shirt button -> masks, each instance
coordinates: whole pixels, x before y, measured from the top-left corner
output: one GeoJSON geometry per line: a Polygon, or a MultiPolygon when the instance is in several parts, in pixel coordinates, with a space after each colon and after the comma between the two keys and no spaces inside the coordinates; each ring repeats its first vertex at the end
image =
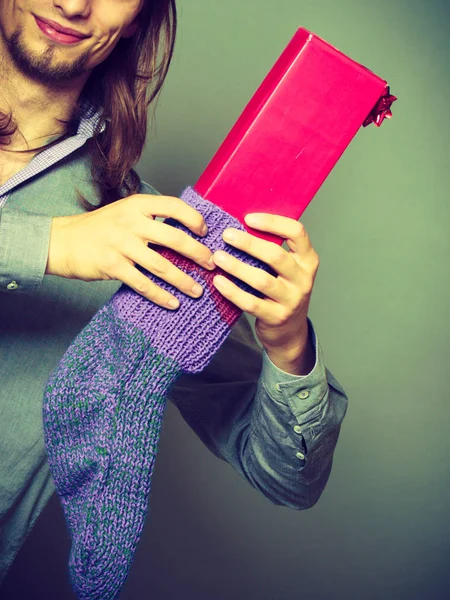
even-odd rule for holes
{"type": "Polygon", "coordinates": [[[17,282],[16,281],[12,281],[6,286],[8,290],[16,290],[19,286],[17,282]]]}
{"type": "Polygon", "coordinates": [[[295,425],[293,429],[294,429],[295,433],[300,434],[302,433],[302,430],[300,426],[299,425],[295,425]]]}
{"type": "Polygon", "coordinates": [[[276,386],[275,385],[277,391],[280,392],[282,391],[281,387],[279,383],[277,383],[276,386]]]}
{"type": "Polygon", "coordinates": [[[304,460],[305,459],[305,455],[303,453],[299,452],[297,452],[296,455],[296,457],[302,460],[304,460]]]}
{"type": "Polygon", "coordinates": [[[298,397],[302,399],[304,399],[308,398],[310,394],[308,390],[303,390],[297,394],[298,397]]]}

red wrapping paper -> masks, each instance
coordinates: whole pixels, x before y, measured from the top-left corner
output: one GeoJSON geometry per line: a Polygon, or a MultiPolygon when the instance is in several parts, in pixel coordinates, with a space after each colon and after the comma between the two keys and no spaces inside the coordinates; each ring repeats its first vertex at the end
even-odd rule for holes
{"type": "Polygon", "coordinates": [[[304,28],[299,28],[249,102],[197,182],[194,187],[201,196],[221,207],[241,221],[247,230],[255,236],[281,244],[283,240],[277,236],[252,229],[245,224],[244,217],[247,213],[260,212],[287,216],[298,220],[360,127],[374,122],[378,126],[391,115],[390,106],[396,98],[390,95],[387,82],[322,39],[304,28]]]}

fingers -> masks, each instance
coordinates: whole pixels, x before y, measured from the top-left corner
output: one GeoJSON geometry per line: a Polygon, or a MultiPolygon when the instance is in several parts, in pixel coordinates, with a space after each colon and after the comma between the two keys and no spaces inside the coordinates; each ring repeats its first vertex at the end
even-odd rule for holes
{"type": "MultiPolygon", "coordinates": [[[[200,297],[203,292],[203,288],[190,276],[185,273],[171,262],[160,254],[136,241],[129,249],[129,259],[135,263],[140,265],[149,272],[162,279],[179,290],[183,293],[194,298],[200,297]]],[[[162,306],[167,305],[168,301],[174,298],[170,293],[163,290],[155,284],[147,285],[148,280],[138,269],[132,268],[135,272],[131,283],[125,282],[136,291],[150,300],[162,306]]],[[[131,277],[131,271],[127,270],[131,277]]]]}
{"type": "MultiPolygon", "coordinates": [[[[192,237],[187,233],[170,225],[156,221],[148,221],[144,231],[140,232],[142,238],[149,242],[155,243],[172,249],[207,269],[211,269],[214,265],[211,251],[203,244],[192,237]]],[[[147,267],[139,261],[135,261],[143,266],[147,267]]]]}
{"type": "Polygon", "coordinates": [[[285,287],[281,285],[279,280],[274,276],[259,268],[251,266],[223,251],[217,251],[213,254],[215,263],[225,271],[231,274],[240,280],[249,283],[255,289],[263,293],[266,297],[278,302],[282,301],[286,293],[285,287]]]}
{"type": "Polygon", "coordinates": [[[223,239],[231,245],[257,258],[272,267],[273,270],[287,278],[294,277],[296,269],[296,264],[291,255],[280,246],[274,243],[261,239],[246,232],[232,228],[228,228],[223,233],[223,239]]]}
{"type": "Polygon", "coordinates": [[[174,308],[180,304],[174,296],[143,275],[131,262],[142,267],[175,287],[186,295],[196,298],[202,295],[203,289],[196,281],[157,252],[148,247],[148,242],[172,249],[210,271],[215,268],[211,251],[203,244],[184,231],[167,224],[155,220],[154,217],[167,217],[175,219],[200,236],[206,235],[207,228],[203,215],[180,199],[167,196],[135,195],[124,199],[124,214],[120,215],[120,225],[125,236],[119,243],[123,259],[115,268],[114,277],[124,282],[141,295],[161,306],[174,308]],[[134,220],[130,208],[137,209],[141,216],[134,220]],[[169,300],[176,301],[176,306],[168,306],[169,300]]]}
{"type": "Polygon", "coordinates": [[[278,215],[273,215],[266,213],[251,213],[244,217],[246,224],[255,229],[274,234],[286,239],[291,250],[303,255],[311,251],[312,247],[310,239],[302,223],[291,218],[278,215]]]}
{"type": "Polygon", "coordinates": [[[207,231],[206,223],[202,214],[198,211],[179,198],[168,196],[159,196],[140,194],[135,196],[139,199],[139,208],[145,216],[158,217],[174,218],[179,221],[189,229],[198,235],[206,235],[207,231]]]}
{"type": "Polygon", "coordinates": [[[139,294],[145,297],[160,306],[173,310],[179,307],[179,301],[171,294],[157,285],[132,265],[124,261],[122,261],[114,277],[127,285],[139,294]]]}

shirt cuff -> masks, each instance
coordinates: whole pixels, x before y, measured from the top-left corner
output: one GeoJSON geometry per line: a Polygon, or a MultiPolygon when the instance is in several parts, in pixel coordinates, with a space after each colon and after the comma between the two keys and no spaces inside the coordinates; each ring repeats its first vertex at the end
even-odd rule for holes
{"type": "Polygon", "coordinates": [[[263,386],[270,397],[276,402],[289,405],[295,416],[303,414],[318,405],[328,390],[327,374],[324,362],[323,353],[311,320],[307,318],[309,326],[309,337],[315,351],[315,365],[308,375],[296,375],[288,373],[277,367],[270,359],[263,349],[261,377],[263,386]]]}
{"type": "Polygon", "coordinates": [[[29,292],[38,288],[43,280],[47,263],[52,220],[52,216],[22,211],[8,207],[3,207],[0,212],[0,290],[8,293],[29,292]]]}

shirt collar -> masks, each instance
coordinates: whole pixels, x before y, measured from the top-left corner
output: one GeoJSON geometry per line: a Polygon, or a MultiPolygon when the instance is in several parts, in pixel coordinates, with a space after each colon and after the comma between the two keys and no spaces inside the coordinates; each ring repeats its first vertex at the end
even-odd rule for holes
{"type": "Polygon", "coordinates": [[[101,133],[106,127],[105,119],[102,116],[102,109],[96,109],[92,103],[86,98],[82,98],[80,102],[81,114],[76,134],[63,139],[54,145],[47,148],[33,157],[29,163],[0,187],[0,208],[5,204],[9,196],[11,190],[55,164],[83,146],[94,135],[95,129],[99,121],[103,121],[100,129],[101,133]]]}
{"type": "MultiPolygon", "coordinates": [[[[96,109],[92,102],[87,97],[83,97],[80,102],[80,107],[82,115],[79,122],[76,135],[80,135],[86,139],[92,138],[96,127],[101,118],[102,113],[102,109],[96,109]]],[[[99,132],[105,131],[106,124],[104,119],[99,132]]]]}

